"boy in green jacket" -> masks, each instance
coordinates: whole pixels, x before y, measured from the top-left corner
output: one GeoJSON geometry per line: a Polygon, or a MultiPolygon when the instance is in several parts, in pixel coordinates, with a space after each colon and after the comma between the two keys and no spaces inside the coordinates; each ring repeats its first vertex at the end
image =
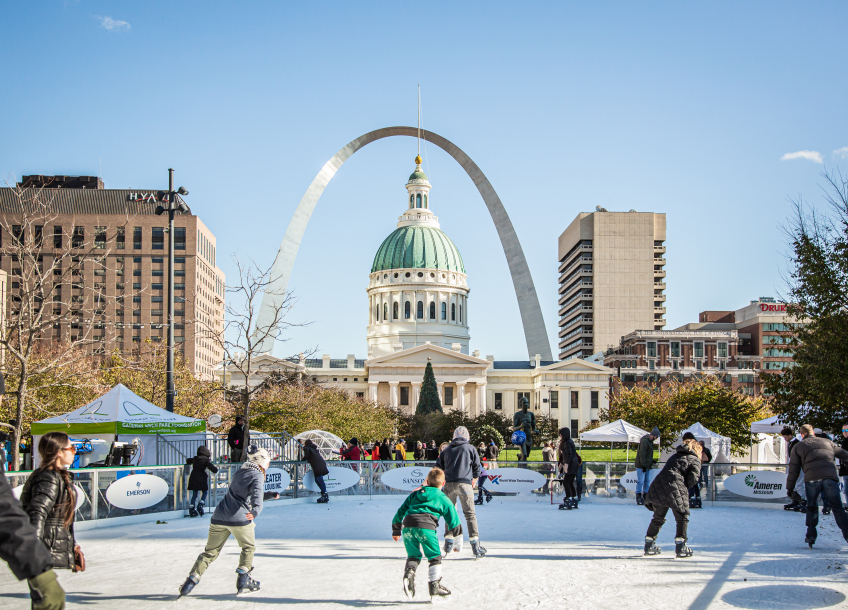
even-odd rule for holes
{"type": "Polygon", "coordinates": [[[441,585],[441,552],[437,532],[440,517],[444,517],[450,534],[458,540],[462,540],[462,529],[456,508],[441,490],[445,483],[445,471],[434,467],[429,473],[423,486],[411,493],[396,513],[392,522],[392,539],[397,542],[402,536],[407,554],[403,583],[404,591],[409,599],[415,596],[414,581],[416,569],[422,559],[422,549],[429,563],[429,593],[431,597],[449,597],[451,592],[441,585]]]}

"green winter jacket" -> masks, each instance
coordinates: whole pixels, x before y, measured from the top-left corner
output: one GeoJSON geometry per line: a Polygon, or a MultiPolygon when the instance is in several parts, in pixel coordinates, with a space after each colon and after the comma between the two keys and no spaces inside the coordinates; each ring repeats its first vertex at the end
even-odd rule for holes
{"type": "Polygon", "coordinates": [[[636,455],[635,462],[635,468],[650,469],[655,462],[654,457],[654,444],[650,437],[650,434],[646,434],[641,438],[639,448],[636,455]]]}
{"type": "Polygon", "coordinates": [[[459,530],[456,535],[461,534],[461,529],[459,517],[455,507],[440,489],[426,485],[411,493],[396,513],[392,522],[393,536],[401,535],[402,527],[416,527],[437,530],[439,519],[443,517],[449,530],[459,530]]]}

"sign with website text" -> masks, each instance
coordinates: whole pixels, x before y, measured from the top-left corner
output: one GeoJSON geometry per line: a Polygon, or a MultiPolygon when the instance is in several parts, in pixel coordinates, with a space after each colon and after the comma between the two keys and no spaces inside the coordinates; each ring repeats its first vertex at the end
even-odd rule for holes
{"type": "Polygon", "coordinates": [[[761,499],[782,498],[787,496],[786,489],[787,473],[772,471],[750,471],[736,474],[729,477],[724,481],[724,488],[733,493],[745,497],[761,499]]]}

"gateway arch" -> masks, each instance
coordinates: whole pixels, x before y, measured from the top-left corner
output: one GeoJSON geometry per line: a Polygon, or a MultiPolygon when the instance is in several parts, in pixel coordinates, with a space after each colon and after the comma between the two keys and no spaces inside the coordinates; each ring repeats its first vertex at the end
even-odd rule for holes
{"type": "MultiPolygon", "coordinates": [[[[421,130],[421,134],[425,139],[441,148],[457,161],[476,185],[490,213],[498,233],[507,260],[519,306],[529,358],[539,353],[543,361],[553,359],[542,313],[528,265],[516,233],[502,203],[488,179],[468,155],[447,139],[432,132],[421,130]]],[[[299,247],[311,216],[325,188],[344,162],[364,146],[384,138],[398,136],[418,137],[419,131],[414,127],[397,126],[379,129],[365,134],[347,144],[326,163],[310,185],[294,213],[281,244],[270,274],[271,279],[264,294],[257,321],[257,328],[266,328],[274,323],[276,306],[284,297],[299,247]]],[[[262,345],[262,351],[272,351],[274,341],[269,336],[262,345]]]]}

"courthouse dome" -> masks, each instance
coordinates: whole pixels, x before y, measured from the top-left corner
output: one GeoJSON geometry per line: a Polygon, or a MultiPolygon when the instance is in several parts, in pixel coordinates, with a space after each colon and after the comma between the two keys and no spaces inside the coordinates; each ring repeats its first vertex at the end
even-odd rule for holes
{"type": "Polygon", "coordinates": [[[465,273],[462,258],[457,248],[447,235],[437,228],[428,226],[404,226],[397,229],[385,239],[378,250],[373,263],[371,272],[398,269],[420,268],[435,269],[465,273]]]}

